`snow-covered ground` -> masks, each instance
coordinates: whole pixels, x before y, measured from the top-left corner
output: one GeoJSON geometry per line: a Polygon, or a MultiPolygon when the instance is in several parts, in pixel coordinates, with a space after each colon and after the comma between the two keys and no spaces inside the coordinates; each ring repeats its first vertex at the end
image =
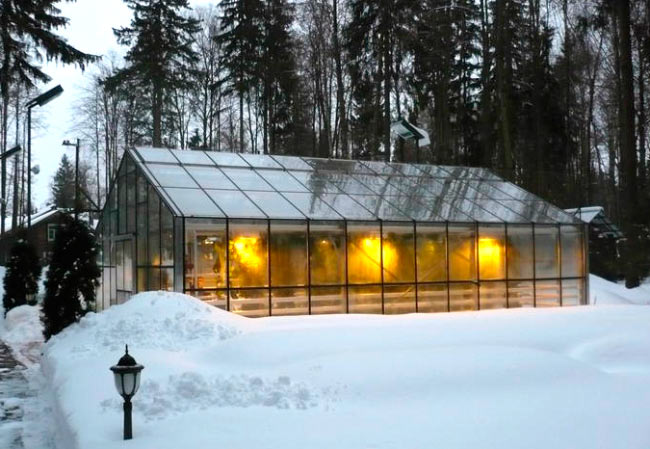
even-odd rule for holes
{"type": "MultiPolygon", "coordinates": [[[[440,314],[417,314],[396,316],[342,315],[248,319],[224,312],[185,295],[157,292],[138,295],[125,304],[87,317],[46,344],[41,362],[42,408],[50,407],[59,448],[253,448],[518,448],[570,448],[647,449],[650,445],[650,307],[629,304],[648,304],[647,286],[632,291],[592,276],[590,291],[597,307],[506,310],[440,314]],[[141,388],[134,400],[134,441],[122,442],[122,402],[115,390],[109,367],[121,357],[126,342],[137,361],[145,365],[141,388]]],[[[35,317],[23,313],[25,324],[35,317]]]]}

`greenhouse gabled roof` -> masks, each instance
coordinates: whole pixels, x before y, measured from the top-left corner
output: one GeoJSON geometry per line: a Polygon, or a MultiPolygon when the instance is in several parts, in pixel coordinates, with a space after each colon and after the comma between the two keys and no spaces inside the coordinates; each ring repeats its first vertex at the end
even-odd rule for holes
{"type": "Polygon", "coordinates": [[[289,219],[338,220],[430,221],[434,222],[559,223],[576,224],[580,221],[562,210],[509,182],[503,180],[486,169],[476,168],[329,159],[302,157],[145,148],[137,148],[129,153],[178,216],[195,217],[266,218],[289,219]]]}

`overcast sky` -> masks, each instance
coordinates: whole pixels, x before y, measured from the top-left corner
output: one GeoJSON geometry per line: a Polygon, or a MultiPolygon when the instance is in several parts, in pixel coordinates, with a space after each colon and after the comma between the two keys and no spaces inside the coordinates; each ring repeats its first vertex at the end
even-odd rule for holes
{"type": "MultiPolygon", "coordinates": [[[[32,164],[40,166],[41,170],[33,189],[33,204],[41,210],[49,198],[49,184],[63,154],[67,152],[70,158],[74,158],[74,147],[64,147],[60,144],[66,139],[73,140],[78,137],[71,130],[74,126],[75,120],[73,108],[74,101],[80,94],[80,88],[85,82],[84,75],[77,67],[65,66],[53,62],[44,64],[44,71],[52,77],[52,81],[38,90],[42,92],[61,83],[65,93],[42,108],[34,108],[34,114],[38,114],[44,126],[32,135],[32,164]]],[[[121,0],[78,0],[74,3],[61,2],[59,6],[64,16],[70,19],[69,27],[59,33],[67,39],[69,43],[84,52],[105,56],[109,51],[123,53],[124,49],[117,45],[112,29],[128,25],[132,16],[131,12],[121,0]]],[[[192,6],[216,4],[218,0],[190,0],[192,6]]]]}

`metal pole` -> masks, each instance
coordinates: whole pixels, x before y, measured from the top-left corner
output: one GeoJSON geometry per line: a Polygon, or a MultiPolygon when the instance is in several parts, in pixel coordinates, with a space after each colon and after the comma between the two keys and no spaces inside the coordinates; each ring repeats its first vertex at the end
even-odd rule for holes
{"type": "Polygon", "coordinates": [[[123,406],[124,412],[124,440],[132,439],[132,404],[130,399],[126,399],[123,406]]]}
{"type": "Polygon", "coordinates": [[[80,139],[77,138],[75,148],[75,220],[79,219],[78,218],[79,210],[79,159],[80,139]]]}
{"type": "Polygon", "coordinates": [[[31,107],[28,107],[28,135],[27,174],[27,218],[28,228],[31,228],[31,107]]]}

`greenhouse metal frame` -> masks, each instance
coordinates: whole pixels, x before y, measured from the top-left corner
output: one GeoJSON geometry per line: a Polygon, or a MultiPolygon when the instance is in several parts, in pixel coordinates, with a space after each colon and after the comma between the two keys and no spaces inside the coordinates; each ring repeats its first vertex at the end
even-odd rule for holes
{"type": "Polygon", "coordinates": [[[125,152],[97,229],[101,244],[102,279],[98,295],[98,310],[123,302],[136,292],[161,289],[188,293],[221,308],[248,316],[335,313],[387,313],[434,312],[520,307],[584,305],[588,296],[586,226],[571,215],[482,168],[475,168],[197,151],[139,148],[125,152]]]}

